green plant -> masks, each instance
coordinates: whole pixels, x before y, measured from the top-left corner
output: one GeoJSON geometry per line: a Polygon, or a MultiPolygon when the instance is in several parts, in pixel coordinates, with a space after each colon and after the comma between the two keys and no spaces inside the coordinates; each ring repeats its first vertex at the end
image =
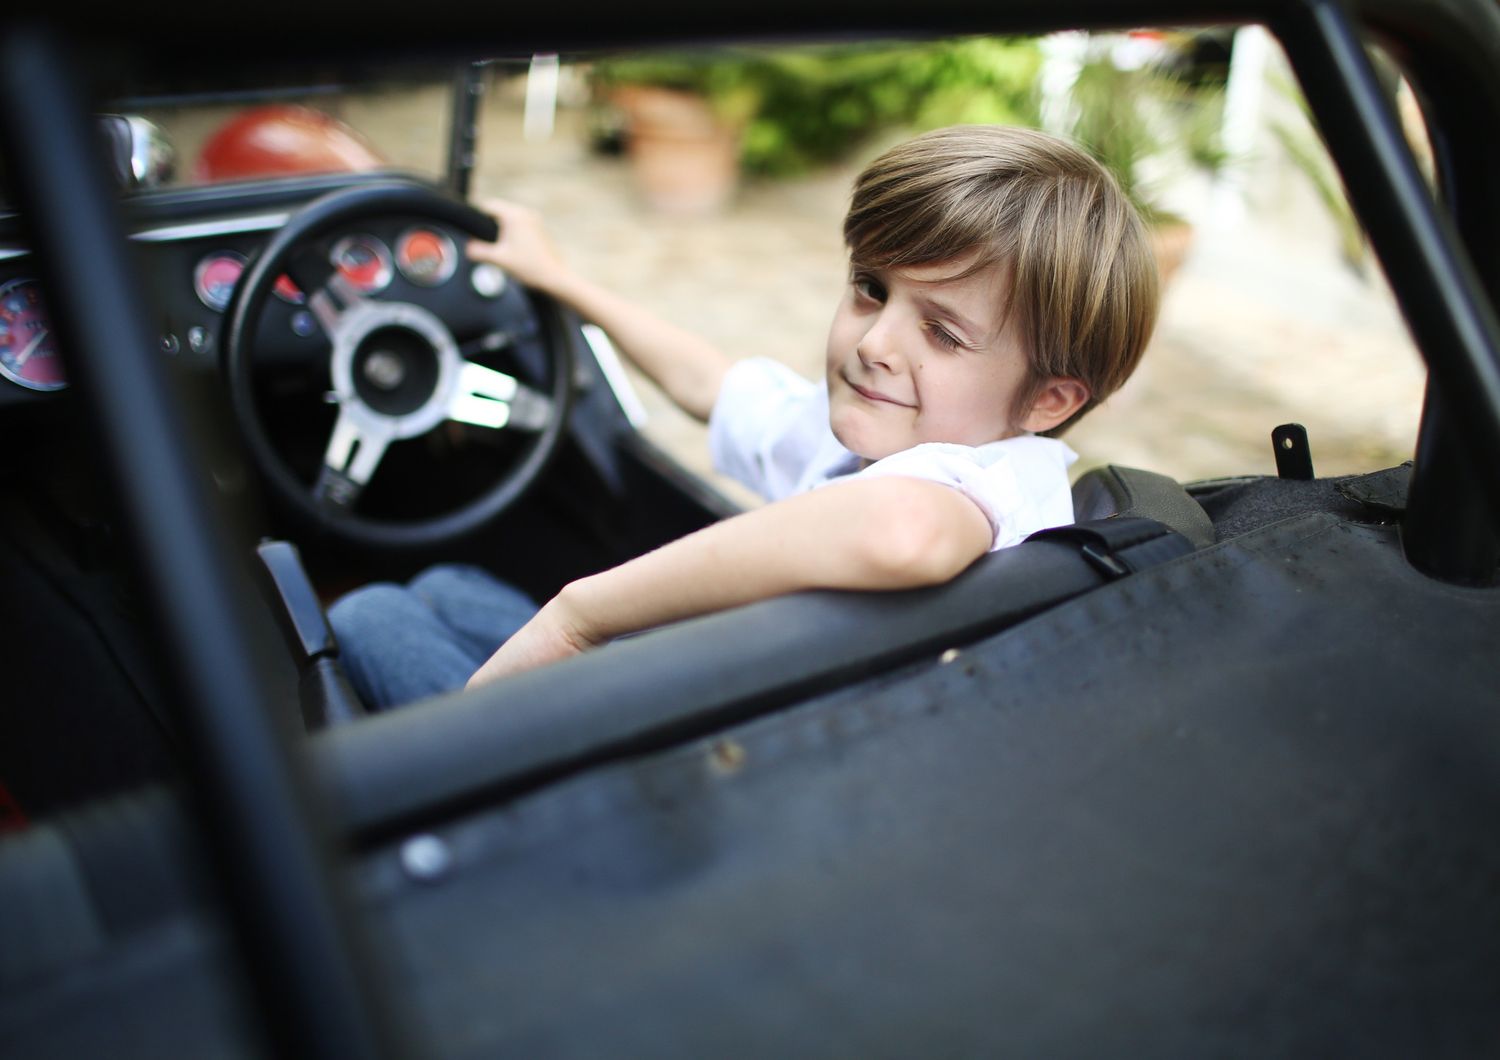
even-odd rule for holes
{"type": "Polygon", "coordinates": [[[1275,77],[1271,82],[1281,95],[1294,103],[1303,118],[1300,124],[1279,120],[1272,121],[1271,132],[1295,168],[1308,181],[1335,228],[1343,261],[1357,273],[1363,272],[1368,256],[1368,244],[1364,231],[1347,198],[1339,175],[1314,134],[1315,120],[1306,99],[1296,85],[1284,77],[1275,77]]]}
{"type": "Polygon", "coordinates": [[[749,173],[790,175],[839,158],[867,138],[894,127],[914,131],[962,122],[1037,123],[1038,109],[1035,87],[1041,56],[1034,41],[1024,39],[966,38],[942,41],[784,48],[751,48],[709,53],[666,53],[602,61],[595,66],[595,85],[602,96],[626,84],[648,84],[688,91],[705,96],[722,119],[742,129],[741,163],[749,173]]]}
{"type": "Polygon", "coordinates": [[[1108,37],[1091,42],[1072,89],[1070,135],[1112,172],[1148,223],[1157,225],[1180,220],[1160,203],[1160,189],[1147,173],[1152,163],[1181,161],[1213,171],[1227,161],[1218,134],[1223,95],[1221,86],[1193,84],[1160,62],[1128,67],[1115,61],[1108,37]]]}
{"type": "Polygon", "coordinates": [[[760,107],[746,129],[742,160],[749,171],[770,174],[795,173],[838,158],[872,135],[895,128],[914,132],[956,123],[1035,124],[1039,113],[1035,85],[1041,57],[1033,40],[970,38],[944,41],[782,51],[768,55],[762,78],[763,94],[760,107]]]}

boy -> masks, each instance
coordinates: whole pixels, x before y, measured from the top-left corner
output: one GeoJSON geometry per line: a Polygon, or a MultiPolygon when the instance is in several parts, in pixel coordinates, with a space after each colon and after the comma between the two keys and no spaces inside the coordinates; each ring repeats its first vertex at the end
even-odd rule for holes
{"type": "Polygon", "coordinates": [[[685,411],[708,423],[715,464],[774,502],[722,521],[627,563],[568,585],[485,661],[467,682],[471,687],[596,646],[622,634],[804,588],[899,589],[947,582],[981,555],[1073,518],[1067,468],[1076,457],[1056,436],[1124,382],[1136,366],[1155,321],[1157,272],[1139,218],[1105,170],[1073,145],[1039,132],[971,125],[928,133],[886,152],[859,176],[844,225],[852,272],[828,335],[825,384],[814,385],[769,359],[735,360],[570,271],[553,250],[536,215],[511,203],[486,203],[501,222],[498,242],[470,245],[470,257],[497,264],[521,282],[561,300],[595,323],[685,411]]]}

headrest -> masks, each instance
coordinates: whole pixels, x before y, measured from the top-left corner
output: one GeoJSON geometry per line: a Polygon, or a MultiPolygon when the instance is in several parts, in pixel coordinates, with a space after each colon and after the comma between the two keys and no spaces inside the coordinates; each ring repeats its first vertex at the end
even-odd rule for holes
{"type": "Polygon", "coordinates": [[[1081,522],[1118,516],[1134,516],[1151,518],[1182,534],[1198,549],[1213,544],[1217,539],[1216,531],[1205,511],[1176,481],[1164,475],[1138,469],[1110,465],[1087,472],[1072,486],[1075,520],[1081,522]]]}

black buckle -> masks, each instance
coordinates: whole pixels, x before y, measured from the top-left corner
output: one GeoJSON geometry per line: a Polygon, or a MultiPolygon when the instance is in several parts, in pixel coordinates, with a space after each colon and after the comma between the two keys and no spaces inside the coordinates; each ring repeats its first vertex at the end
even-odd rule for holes
{"type": "Polygon", "coordinates": [[[1194,551],[1194,547],[1184,535],[1153,519],[1134,516],[1113,516],[1105,519],[1050,528],[1031,535],[1027,540],[1048,539],[1066,541],[1077,545],[1086,561],[1111,581],[1194,551]]]}

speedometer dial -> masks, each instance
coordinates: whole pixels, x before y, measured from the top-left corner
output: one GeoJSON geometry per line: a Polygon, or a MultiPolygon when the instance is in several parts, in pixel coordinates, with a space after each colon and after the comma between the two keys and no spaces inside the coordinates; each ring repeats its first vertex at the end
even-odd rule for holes
{"type": "Polygon", "coordinates": [[[0,374],[21,386],[40,391],[55,391],[67,385],[41,301],[40,286],[35,280],[22,278],[0,285],[0,374]]]}
{"type": "Polygon", "coordinates": [[[384,290],[391,283],[394,273],[391,253],[379,239],[365,234],[341,238],[333,247],[330,256],[330,262],[362,295],[372,295],[384,290]]]}
{"type": "Polygon", "coordinates": [[[397,266],[406,278],[419,286],[436,287],[450,279],[457,268],[458,254],[454,243],[447,235],[432,229],[419,227],[406,230],[395,243],[395,259],[397,266]]]}

